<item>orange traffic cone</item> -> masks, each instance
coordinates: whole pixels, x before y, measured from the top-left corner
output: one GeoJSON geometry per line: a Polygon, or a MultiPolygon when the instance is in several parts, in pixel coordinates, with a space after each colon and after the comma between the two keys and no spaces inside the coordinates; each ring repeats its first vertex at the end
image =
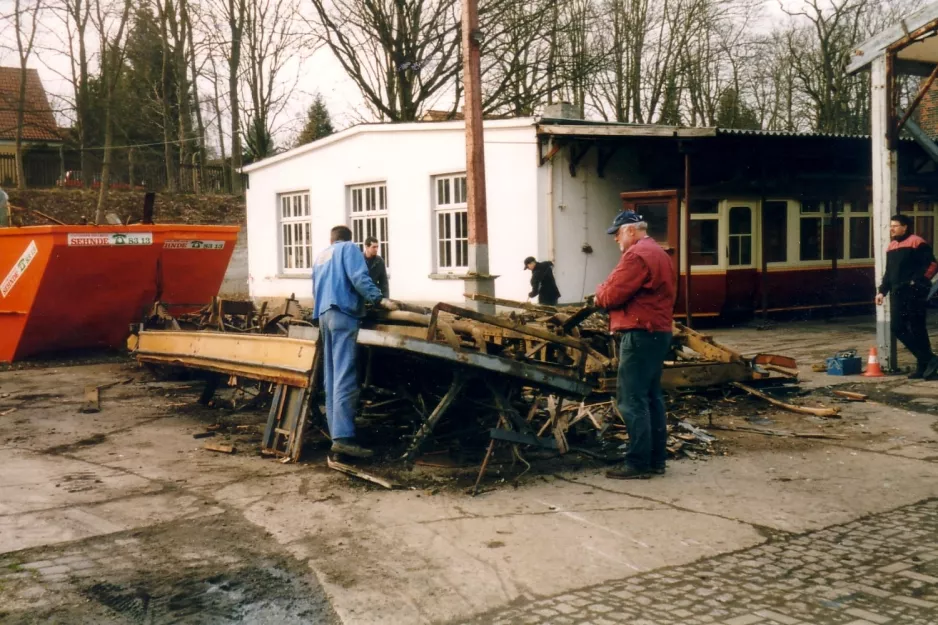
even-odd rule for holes
{"type": "Polygon", "coordinates": [[[877,348],[873,346],[870,351],[868,359],[868,365],[863,375],[865,377],[884,377],[884,374],[879,364],[877,348]]]}

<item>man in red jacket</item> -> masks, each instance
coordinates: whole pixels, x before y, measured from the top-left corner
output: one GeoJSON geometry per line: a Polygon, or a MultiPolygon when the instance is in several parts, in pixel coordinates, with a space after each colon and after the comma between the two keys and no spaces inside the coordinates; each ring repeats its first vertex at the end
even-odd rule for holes
{"type": "Polygon", "coordinates": [[[594,304],[609,311],[610,331],[619,336],[620,342],[617,388],[617,405],[626,422],[630,440],[624,463],[606,472],[607,477],[618,479],[645,479],[665,472],[667,430],[665,408],[660,384],[664,361],[671,347],[672,317],[675,295],[674,270],[670,257],[647,232],[647,224],[641,216],[632,211],[621,211],[607,233],[613,234],[622,254],[617,266],[596,291],[594,304]]]}

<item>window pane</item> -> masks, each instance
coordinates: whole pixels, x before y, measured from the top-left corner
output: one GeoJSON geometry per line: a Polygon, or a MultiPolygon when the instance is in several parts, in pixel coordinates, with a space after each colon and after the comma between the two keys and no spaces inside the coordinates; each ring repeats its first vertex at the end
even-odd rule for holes
{"type": "Polygon", "coordinates": [[[800,223],[800,260],[804,261],[821,259],[821,240],[820,236],[821,218],[801,218],[800,223]]]}
{"type": "Polygon", "coordinates": [[[843,218],[839,217],[835,221],[830,218],[825,218],[823,228],[824,244],[823,259],[828,260],[834,258],[835,252],[838,259],[844,259],[844,239],[843,218]]]}
{"type": "Polygon", "coordinates": [[[732,266],[740,265],[740,237],[731,237],[729,241],[729,264],[732,266]]]}
{"type": "Polygon", "coordinates": [[[444,197],[443,204],[451,204],[451,179],[444,179],[444,197]]]}
{"type": "Polygon", "coordinates": [[[304,215],[309,217],[310,213],[310,199],[308,194],[307,194],[303,196],[304,200],[304,215]]]}
{"type": "Polygon", "coordinates": [[[437,179],[437,204],[440,205],[444,203],[444,179],[437,179]]]}
{"type": "Polygon", "coordinates": [[[852,217],[850,220],[850,237],[849,248],[850,258],[855,259],[867,259],[872,257],[871,238],[871,217],[852,217]]]}
{"type": "Polygon", "coordinates": [[[648,234],[656,239],[659,243],[663,243],[667,242],[669,221],[668,220],[668,203],[662,202],[660,203],[636,204],[636,211],[648,225],[648,234]]]}
{"type": "Polygon", "coordinates": [[[786,202],[764,202],[763,207],[763,225],[765,240],[765,248],[766,262],[787,262],[787,239],[788,207],[786,202]]]}
{"type": "Polygon", "coordinates": [[[719,261],[718,242],[719,224],[718,220],[691,220],[689,230],[690,252],[689,257],[691,265],[717,265],[719,261]]]}
{"type": "Polygon", "coordinates": [[[935,221],[933,216],[919,216],[915,218],[914,229],[915,234],[917,234],[927,241],[930,245],[934,246],[934,225],[935,221]]]}
{"type": "Polygon", "coordinates": [[[732,207],[729,212],[729,232],[731,235],[736,234],[751,234],[752,230],[751,208],[747,207],[732,207]]]}
{"type": "Polygon", "coordinates": [[[386,210],[386,188],[383,184],[379,188],[379,210],[386,210]]]}
{"type": "Polygon", "coordinates": [[[719,204],[718,200],[691,200],[691,214],[717,214],[719,211],[719,204]]]}
{"type": "Polygon", "coordinates": [[[752,265],[752,238],[750,234],[749,236],[740,237],[741,256],[740,261],[740,265],[752,265]]]}
{"type": "Polygon", "coordinates": [[[869,202],[865,201],[852,201],[849,206],[849,212],[860,213],[868,213],[870,206],[869,202]]]}
{"type": "Polygon", "coordinates": [[[460,236],[464,238],[468,238],[468,211],[463,211],[458,214],[459,221],[461,228],[462,233],[460,236]]]}

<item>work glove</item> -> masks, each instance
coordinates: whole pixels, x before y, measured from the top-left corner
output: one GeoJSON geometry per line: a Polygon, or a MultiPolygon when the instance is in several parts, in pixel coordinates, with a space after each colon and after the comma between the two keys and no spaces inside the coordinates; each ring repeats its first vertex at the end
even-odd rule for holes
{"type": "Polygon", "coordinates": [[[387,298],[382,298],[378,303],[378,307],[391,311],[398,311],[402,309],[401,303],[387,298]]]}

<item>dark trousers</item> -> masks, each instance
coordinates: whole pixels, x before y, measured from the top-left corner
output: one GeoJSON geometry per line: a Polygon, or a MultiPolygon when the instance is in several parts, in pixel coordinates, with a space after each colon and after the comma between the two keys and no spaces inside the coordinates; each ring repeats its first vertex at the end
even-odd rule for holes
{"type": "Polygon", "coordinates": [[[891,294],[891,328],[894,335],[916,358],[918,368],[923,370],[934,355],[931,348],[926,326],[928,288],[916,285],[901,287],[891,294]]]}
{"type": "Polygon", "coordinates": [[[665,408],[660,385],[664,361],[670,348],[672,336],[670,332],[648,332],[640,330],[622,332],[620,346],[617,385],[617,403],[619,411],[625,419],[630,441],[625,461],[635,469],[644,470],[665,465],[667,432],[665,408]]]}

